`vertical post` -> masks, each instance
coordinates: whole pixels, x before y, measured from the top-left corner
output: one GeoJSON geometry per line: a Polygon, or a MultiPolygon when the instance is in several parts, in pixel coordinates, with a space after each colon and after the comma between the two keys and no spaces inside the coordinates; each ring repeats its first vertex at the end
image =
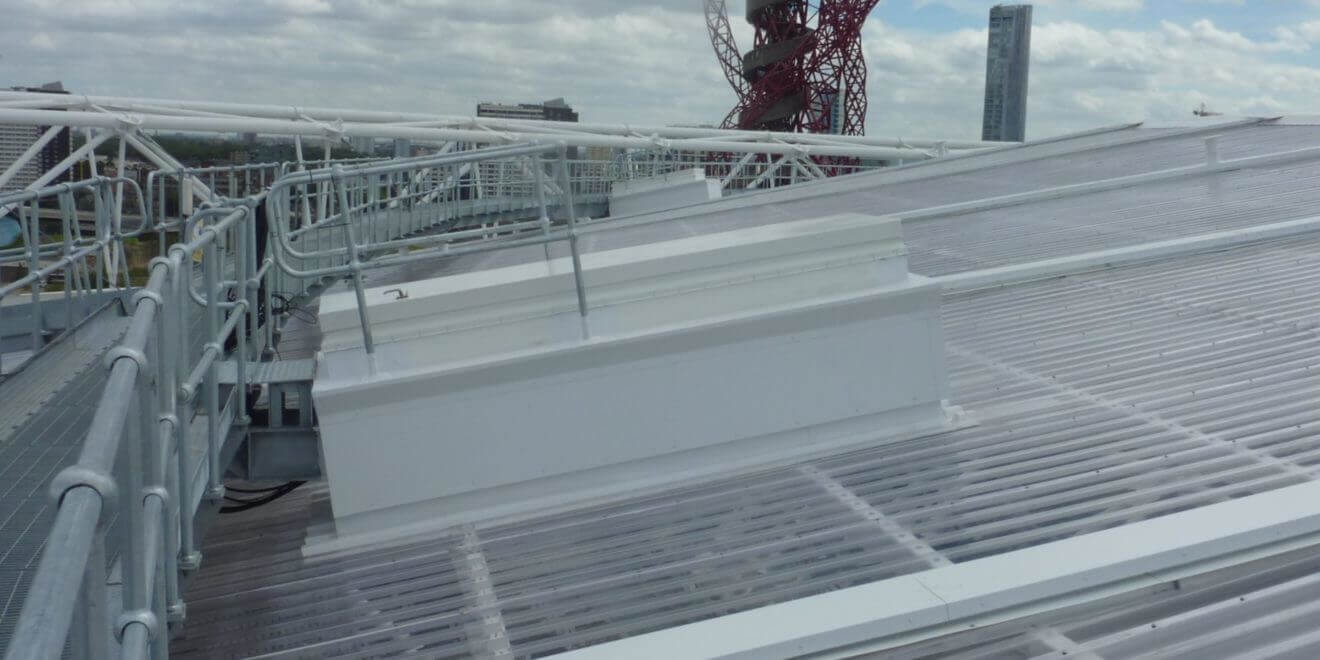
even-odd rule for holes
{"type": "MultiPolygon", "coordinates": [[[[318,190],[317,199],[318,206],[317,211],[316,222],[322,222],[327,218],[329,198],[330,191],[326,189],[326,185],[323,183],[317,185],[318,190]]],[[[329,166],[331,152],[328,140],[323,143],[323,157],[322,166],[329,166]]]]}
{"type": "MultiPolygon", "coordinates": [[[[178,387],[189,375],[189,360],[177,359],[170,365],[175,369],[173,395],[176,401],[175,412],[177,419],[175,446],[178,483],[175,499],[179,510],[179,532],[180,546],[178,556],[179,568],[184,571],[195,571],[200,565],[201,555],[196,549],[194,537],[193,482],[194,470],[190,461],[191,445],[189,438],[194,406],[192,397],[186,397],[178,387]]],[[[171,264],[173,268],[168,298],[173,304],[167,305],[166,310],[170,314],[179,355],[190,355],[192,350],[189,338],[189,314],[190,303],[189,288],[194,269],[191,254],[181,246],[176,245],[171,251],[171,264]]],[[[172,601],[172,618],[179,619],[183,615],[182,602],[172,601]]]]}
{"type": "MultiPolygon", "coordinates": [[[[174,323],[176,268],[168,258],[160,257],[152,261],[152,268],[165,267],[167,272],[161,292],[161,301],[156,314],[155,370],[156,384],[156,402],[159,412],[156,428],[156,469],[160,475],[161,485],[171,497],[163,508],[163,583],[161,593],[161,614],[173,612],[176,604],[181,600],[178,579],[178,556],[175,544],[181,535],[178,522],[182,517],[180,512],[178,463],[170,460],[179,436],[176,394],[175,363],[186,363],[186,354],[179,345],[174,323]]],[[[165,615],[157,618],[163,625],[167,620],[165,615]]]]}
{"type": "Polygon", "coordinates": [[[120,494],[120,512],[128,516],[128,524],[120,530],[124,536],[120,546],[120,563],[122,574],[122,612],[136,612],[145,609],[147,595],[144,569],[146,556],[144,514],[142,499],[144,484],[143,474],[144,466],[143,438],[154,426],[144,426],[143,408],[146,404],[143,397],[143,384],[148,374],[140,369],[133,384],[134,394],[129,404],[130,408],[124,427],[120,429],[121,436],[120,451],[126,452],[126,469],[120,494]]]}
{"type": "Polygon", "coordinates": [[[224,495],[219,454],[221,449],[219,418],[221,414],[219,399],[218,365],[223,355],[223,344],[219,337],[220,323],[220,296],[217,234],[212,226],[203,230],[211,233],[204,249],[203,264],[203,278],[206,295],[206,308],[207,348],[217,353],[207,370],[204,383],[205,390],[208,437],[208,481],[207,496],[213,500],[220,500],[224,495]]]}
{"type": "Polygon", "coordinates": [[[256,226],[252,219],[252,206],[243,207],[244,217],[233,224],[236,235],[233,242],[235,247],[234,270],[239,295],[231,313],[239,315],[234,331],[236,336],[235,364],[236,378],[236,422],[244,427],[251,422],[247,412],[247,379],[246,374],[249,333],[249,310],[254,317],[256,312],[255,306],[251,304],[253,296],[249,285],[252,274],[250,267],[251,254],[249,250],[250,228],[256,226]]]}
{"type": "MultiPolygon", "coordinates": [[[[167,212],[166,207],[166,195],[167,179],[165,174],[159,170],[148,176],[159,176],[149,181],[159,182],[156,198],[157,210],[157,216],[154,220],[157,228],[159,256],[166,257],[168,250],[168,236],[166,224],[167,212]]],[[[151,197],[150,192],[147,197],[151,197]]]]}
{"type": "MultiPolygon", "coordinates": [[[[124,185],[121,181],[115,184],[112,210],[113,214],[112,226],[115,239],[115,245],[107,256],[107,265],[109,269],[109,278],[113,286],[120,269],[124,271],[124,285],[127,289],[131,284],[129,280],[127,259],[123,247],[122,224],[122,215],[124,203],[124,185]]],[[[121,130],[118,135],[118,144],[116,166],[116,176],[123,177],[127,143],[121,130]]]]}
{"type": "MultiPolygon", "coordinates": [[[[28,271],[32,274],[41,270],[40,255],[39,200],[35,198],[25,207],[21,202],[16,206],[19,213],[20,228],[28,247],[28,271]]],[[[45,283],[45,277],[34,280],[29,286],[32,307],[31,322],[31,345],[34,352],[40,349],[44,344],[44,322],[41,304],[41,299],[45,283]]]]}
{"type": "Polygon", "coordinates": [[[332,184],[338,191],[342,219],[345,229],[344,236],[349,259],[350,271],[358,306],[359,318],[362,328],[365,351],[370,359],[374,354],[374,344],[371,330],[355,233],[347,201],[347,192],[344,184],[342,167],[336,164],[333,168],[332,184]]]}
{"type": "MultiPolygon", "coordinates": [[[[302,221],[301,226],[306,227],[311,224],[310,207],[308,202],[309,186],[303,184],[302,189],[302,194],[298,197],[298,201],[301,212],[302,221]]],[[[297,170],[301,172],[306,170],[301,136],[295,136],[294,143],[297,166],[297,170]]],[[[294,193],[293,187],[289,187],[290,194],[294,193]]]]}
{"type": "Polygon", "coordinates": [[[63,291],[64,295],[65,317],[64,331],[68,332],[73,328],[74,322],[73,300],[72,293],[74,286],[74,275],[76,268],[71,256],[74,251],[73,244],[73,227],[76,223],[76,213],[70,210],[72,194],[68,192],[67,188],[58,195],[58,203],[60,211],[63,240],[63,252],[66,263],[63,269],[64,283],[63,291]]]}
{"type": "Polygon", "coordinates": [[[577,236],[576,231],[575,207],[572,193],[569,183],[567,171],[567,146],[561,142],[559,149],[559,171],[565,208],[567,213],[568,238],[573,269],[582,329],[583,340],[591,338],[588,323],[588,307],[577,236]]]}
{"type": "MultiPolygon", "coordinates": [[[[547,236],[550,234],[551,224],[547,208],[544,187],[544,177],[543,164],[539,154],[535,154],[531,157],[534,173],[535,199],[540,211],[540,222],[542,227],[543,235],[547,236]]],[[[543,246],[546,260],[550,260],[549,242],[545,242],[543,246]]]]}
{"type": "Polygon", "coordinates": [[[102,660],[108,657],[112,647],[111,627],[107,596],[105,533],[103,529],[97,532],[92,542],[92,546],[82,580],[81,594],[75,611],[72,657],[92,660],[102,660]]]}
{"type": "MultiPolygon", "coordinates": [[[[193,178],[187,174],[182,174],[179,179],[179,211],[181,217],[185,218],[193,214],[193,178]]],[[[180,240],[187,240],[187,236],[183,236],[180,240]]]]}

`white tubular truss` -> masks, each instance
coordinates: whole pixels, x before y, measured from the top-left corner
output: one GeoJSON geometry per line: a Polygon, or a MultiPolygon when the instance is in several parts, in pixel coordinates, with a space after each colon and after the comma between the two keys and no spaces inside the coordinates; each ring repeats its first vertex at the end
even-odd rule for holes
{"type": "Polygon", "coordinates": [[[55,95],[21,92],[0,92],[0,123],[55,123],[50,115],[26,115],[19,111],[66,110],[62,125],[88,125],[81,111],[95,110],[107,117],[129,113],[146,129],[228,132],[264,132],[286,135],[323,135],[330,133],[346,136],[393,137],[437,142],[462,141],[490,144],[553,139],[574,146],[596,146],[630,149],[666,149],[881,159],[910,161],[931,158],[948,151],[990,148],[997,145],[976,141],[864,136],[844,136],[744,131],[699,127],[662,127],[622,124],[574,123],[431,114],[387,112],[332,108],[189,101],[105,96],[55,95]]]}

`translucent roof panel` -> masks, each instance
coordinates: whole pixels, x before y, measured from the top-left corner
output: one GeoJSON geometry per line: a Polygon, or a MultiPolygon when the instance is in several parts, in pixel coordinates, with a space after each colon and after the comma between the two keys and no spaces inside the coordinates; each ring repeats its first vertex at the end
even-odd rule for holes
{"type": "Polygon", "coordinates": [[[1097,272],[987,291],[945,296],[943,314],[955,401],[979,422],[957,431],[707,482],[516,522],[490,521],[403,543],[373,546],[326,557],[303,557],[298,549],[322,493],[313,489],[248,516],[227,516],[208,538],[206,566],[188,592],[189,622],[175,649],[186,656],[275,654],[286,657],[543,655],[1026,547],[1312,480],[1320,469],[1319,342],[1313,331],[1320,308],[1320,238],[1307,236],[1148,265],[1097,272]]]}

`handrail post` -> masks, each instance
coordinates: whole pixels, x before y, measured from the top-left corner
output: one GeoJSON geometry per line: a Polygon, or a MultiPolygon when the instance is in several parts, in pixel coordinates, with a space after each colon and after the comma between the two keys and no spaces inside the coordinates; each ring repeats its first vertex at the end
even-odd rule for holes
{"type": "MultiPolygon", "coordinates": [[[[208,438],[208,466],[207,497],[216,502],[225,495],[221,479],[220,453],[221,447],[219,420],[221,414],[219,398],[218,363],[221,355],[216,355],[207,368],[205,378],[205,390],[208,438]]],[[[204,247],[203,262],[203,277],[206,294],[206,307],[207,349],[220,354],[224,351],[219,341],[220,321],[220,296],[217,233],[213,227],[207,227],[202,230],[211,232],[210,239],[204,247]]]]}
{"type": "MultiPolygon", "coordinates": [[[[34,197],[26,207],[20,203],[17,207],[20,223],[20,228],[28,248],[28,272],[33,273],[41,270],[40,258],[39,201],[34,197]]],[[[41,299],[45,284],[45,278],[41,277],[31,283],[30,287],[32,310],[30,331],[31,335],[31,347],[34,352],[40,350],[44,344],[44,321],[41,306],[41,299]]]]}
{"type": "Polygon", "coordinates": [[[344,238],[348,253],[350,273],[358,306],[359,318],[361,324],[365,351],[370,360],[375,351],[363,283],[361,264],[350,210],[341,166],[334,165],[332,182],[338,193],[341,218],[345,229],[344,238]]]}
{"type": "Polygon", "coordinates": [[[112,648],[112,638],[108,603],[105,542],[104,533],[98,533],[93,541],[82,579],[82,585],[73,623],[73,657],[94,660],[107,659],[112,648]]]}
{"type": "MultiPolygon", "coordinates": [[[[236,407],[236,423],[242,426],[248,426],[251,420],[247,412],[247,381],[246,374],[249,327],[249,309],[251,305],[249,283],[250,274],[249,269],[249,227],[253,226],[251,208],[245,207],[244,217],[233,225],[234,239],[234,275],[237,282],[237,305],[229,313],[238,315],[237,324],[235,328],[235,359],[236,383],[235,387],[236,407]]],[[[224,344],[217,338],[218,343],[224,344]]]]}
{"type": "MultiPolygon", "coordinates": [[[[201,554],[197,551],[194,538],[193,483],[194,469],[190,460],[191,448],[189,437],[194,408],[193,396],[182,391],[179,387],[189,376],[188,360],[177,360],[173,366],[175,370],[172,394],[176,401],[175,414],[177,421],[175,440],[178,486],[175,492],[179,515],[179,535],[178,566],[183,571],[194,571],[200,566],[201,554]]],[[[192,348],[189,339],[189,285],[193,271],[192,255],[179,243],[170,249],[170,262],[173,267],[172,276],[168,285],[168,297],[171,301],[173,328],[180,354],[188,354],[192,348]]],[[[184,615],[181,607],[170,615],[180,620],[184,615]]]]}
{"type": "MultiPolygon", "coordinates": [[[[534,174],[535,199],[540,211],[539,219],[542,226],[543,235],[548,236],[551,230],[551,223],[548,212],[544,188],[544,177],[543,164],[539,154],[533,154],[531,158],[534,174]]],[[[549,242],[543,245],[546,261],[550,260],[549,242]]]]}
{"type": "Polygon", "coordinates": [[[568,174],[567,151],[567,144],[559,143],[559,171],[563,189],[562,193],[567,214],[568,239],[569,243],[582,330],[583,339],[590,339],[590,332],[588,322],[588,307],[583,274],[576,230],[575,207],[568,174]]]}
{"type": "Polygon", "coordinates": [[[157,444],[156,455],[163,487],[171,496],[167,506],[163,507],[164,541],[164,581],[160,611],[162,623],[175,619],[175,613],[182,604],[178,578],[179,566],[179,548],[175,547],[175,540],[183,536],[179,525],[183,519],[182,510],[179,463],[171,460],[173,451],[185,452],[178,442],[180,435],[176,388],[176,364],[186,362],[185,349],[178,342],[179,337],[174,327],[177,320],[176,309],[181,304],[177,297],[177,265],[167,257],[158,257],[151,262],[151,268],[162,267],[166,269],[166,278],[161,293],[161,308],[157,310],[155,375],[156,374],[156,403],[159,411],[156,436],[157,444]]]}
{"type": "MultiPolygon", "coordinates": [[[[132,397],[128,402],[129,410],[120,451],[127,452],[127,468],[123,486],[120,490],[121,501],[120,510],[128,514],[128,529],[125,544],[120,547],[120,564],[123,578],[121,611],[125,613],[141,612],[149,609],[149,596],[147,586],[147,572],[152,569],[145,564],[147,558],[145,513],[143,507],[143,493],[146,485],[144,475],[147,463],[144,459],[145,448],[154,444],[145,442],[145,438],[155,430],[155,424],[145,423],[150,416],[146,385],[148,371],[139,369],[132,387],[132,397]]],[[[115,637],[122,637],[126,626],[116,623],[115,637]]]]}

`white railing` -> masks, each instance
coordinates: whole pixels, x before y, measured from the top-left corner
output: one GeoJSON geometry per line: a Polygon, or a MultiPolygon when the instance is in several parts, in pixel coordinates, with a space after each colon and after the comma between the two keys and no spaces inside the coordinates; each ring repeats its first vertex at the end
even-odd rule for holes
{"type": "MultiPolygon", "coordinates": [[[[134,234],[154,230],[180,237],[150,264],[146,283],[131,296],[129,330],[105,360],[109,375],[76,463],[59,472],[50,487],[59,508],[6,656],[9,660],[59,657],[67,641],[78,659],[110,656],[115,637],[123,658],[163,657],[168,651],[168,623],[183,621],[185,608],[179,576],[200,566],[194,519],[202,504],[223,499],[223,451],[249,424],[248,364],[272,349],[270,292],[277,287],[299,292],[348,275],[360,296],[362,271],[449,254],[516,246],[529,241],[569,240],[578,265],[573,206],[562,145],[522,145],[484,150],[292,172],[275,180],[266,194],[238,199],[216,198],[188,217],[143,223],[132,234],[105,230],[90,242],[76,244],[75,255],[115,246],[134,234]],[[518,161],[527,164],[521,189],[532,195],[534,221],[432,235],[473,210],[471,197],[481,186],[472,174],[493,163],[500,169],[518,161]],[[107,567],[117,558],[123,575],[118,600],[107,582],[107,567]],[[220,382],[220,362],[232,361],[236,377],[230,386],[220,382]],[[554,174],[546,173],[543,155],[555,157],[554,174]],[[115,520],[127,526],[124,534],[107,533],[115,520]],[[555,179],[560,194],[546,196],[555,179]],[[553,229],[557,215],[567,229],[553,229]],[[199,314],[203,331],[192,333],[199,314]],[[109,626],[109,612],[122,612],[109,626]],[[205,447],[194,459],[193,446],[205,447]]],[[[20,202],[26,205],[86,188],[104,194],[120,180],[102,179],[0,198],[0,203],[20,202]]],[[[364,341],[371,350],[370,327],[362,305],[364,341]]],[[[197,174],[172,171],[152,180],[153,187],[166,177],[197,174]]],[[[146,204],[139,205],[142,219],[154,217],[146,204]]],[[[76,259],[61,259],[60,267],[72,268],[76,259]]]]}
{"type": "MultiPolygon", "coordinates": [[[[149,177],[145,195],[133,182],[106,178],[2,197],[0,202],[39,210],[41,202],[87,190],[107,202],[122,183],[138,201],[139,223],[125,233],[115,210],[97,213],[95,238],[82,239],[70,225],[63,245],[24,244],[29,262],[59,258],[4,290],[41,286],[41,274],[63,269],[77,277],[77,262],[101,250],[123,256],[124,241],[154,231],[163,249],[149,264],[145,285],[131,295],[129,328],[121,344],[107,354],[108,379],[77,462],[59,473],[50,487],[58,510],[7,655],[10,660],[58,656],[69,640],[77,658],[102,658],[111,652],[113,635],[126,659],[166,654],[169,624],[185,617],[179,574],[198,568],[201,559],[194,533],[197,508],[223,499],[224,449],[243,435],[249,422],[248,363],[271,355],[274,338],[273,292],[296,297],[345,277],[356,292],[365,350],[374,352],[362,277],[365,271],[436,258],[563,241],[568,243],[584,329],[588,307],[578,248],[578,206],[582,200],[603,201],[613,181],[654,174],[658,168],[686,168],[700,161],[679,160],[646,168],[622,162],[569,161],[567,145],[539,143],[308,168],[308,164],[264,164],[217,169],[163,168],[149,177]],[[123,577],[116,622],[107,627],[113,593],[106,584],[107,558],[119,560],[123,577]],[[233,362],[233,381],[220,383],[220,363],[233,362]],[[117,513],[128,533],[106,534],[117,513]],[[175,196],[180,202],[172,212],[165,202],[175,196]],[[185,212],[200,197],[199,210],[185,212]],[[233,199],[223,193],[254,194],[233,199]],[[192,447],[205,447],[196,459],[192,447]]],[[[774,162],[712,160],[741,188],[754,187],[810,167],[786,156],[774,162]]]]}
{"type": "Polygon", "coordinates": [[[12,280],[0,283],[0,320],[16,315],[17,306],[5,307],[5,299],[16,295],[30,300],[23,312],[27,317],[32,352],[41,350],[57,331],[47,326],[48,310],[53,307],[63,312],[62,332],[70,329],[94,311],[96,294],[131,287],[124,244],[146,234],[150,228],[145,197],[135,181],[113,177],[97,177],[76,183],[62,184],[31,191],[0,195],[0,209],[9,209],[19,222],[20,236],[15,247],[0,249],[0,267],[6,267],[16,272],[12,280]],[[117,199],[125,196],[125,190],[136,208],[136,219],[126,228],[117,199]],[[42,231],[43,215],[54,215],[60,227],[58,232],[42,231]],[[56,277],[61,285],[62,295],[55,300],[45,294],[56,277]],[[90,228],[84,227],[86,218],[93,224],[90,228]]]}

